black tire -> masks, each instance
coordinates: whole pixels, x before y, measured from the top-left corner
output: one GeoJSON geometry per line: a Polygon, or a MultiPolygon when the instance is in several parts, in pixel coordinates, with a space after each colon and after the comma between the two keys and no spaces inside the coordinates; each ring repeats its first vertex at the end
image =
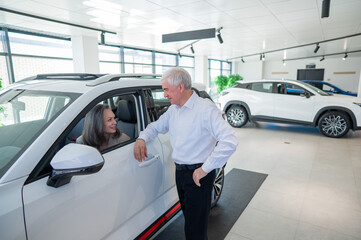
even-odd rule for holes
{"type": "Polygon", "coordinates": [[[239,128],[243,126],[247,123],[248,119],[248,115],[247,112],[244,107],[237,105],[233,105],[227,110],[226,117],[226,118],[229,124],[233,127],[239,128]]]}
{"type": "Polygon", "coordinates": [[[334,138],[340,138],[347,134],[351,126],[351,123],[348,116],[344,113],[335,111],[330,111],[332,112],[326,112],[320,119],[318,125],[318,127],[320,131],[324,136],[334,138]]]}
{"type": "Polygon", "coordinates": [[[222,168],[216,169],[216,174],[213,186],[212,193],[211,204],[211,208],[213,208],[217,203],[220,198],[223,189],[224,181],[224,167],[222,168]]]}

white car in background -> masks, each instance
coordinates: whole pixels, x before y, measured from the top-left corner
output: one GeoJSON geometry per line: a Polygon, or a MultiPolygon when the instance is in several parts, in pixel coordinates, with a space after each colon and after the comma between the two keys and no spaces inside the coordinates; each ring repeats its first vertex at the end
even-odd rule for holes
{"type": "MultiPolygon", "coordinates": [[[[140,164],[133,156],[133,147],[140,131],[166,111],[170,104],[168,99],[164,98],[159,75],[103,75],[81,74],[51,74],[28,78],[0,91],[0,239],[78,239],[123,239],[148,239],[173,216],[180,210],[175,183],[175,167],[171,155],[172,150],[170,144],[168,134],[160,135],[153,141],[147,144],[148,158],[140,164]],[[81,135],[84,116],[97,104],[108,104],[116,115],[118,128],[129,136],[130,140],[99,152],[94,148],[74,142],[81,135]]],[[[218,169],[213,191],[212,204],[216,204],[222,191],[224,173],[223,169],[218,169]]]]}
{"type": "Polygon", "coordinates": [[[217,99],[221,109],[226,115],[227,120],[232,127],[242,127],[249,121],[260,121],[286,123],[317,126],[322,134],[328,137],[338,138],[346,135],[349,130],[361,130],[361,98],[346,96],[332,96],[315,87],[301,81],[289,80],[258,80],[256,81],[240,81],[234,86],[221,92],[221,96],[217,99]]]}

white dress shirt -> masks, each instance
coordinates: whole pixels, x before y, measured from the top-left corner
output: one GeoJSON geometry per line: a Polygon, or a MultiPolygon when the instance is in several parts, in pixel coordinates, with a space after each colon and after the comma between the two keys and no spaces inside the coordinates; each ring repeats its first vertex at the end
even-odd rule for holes
{"type": "Polygon", "coordinates": [[[145,130],[140,133],[139,137],[147,142],[152,141],[159,133],[164,134],[169,131],[170,140],[173,150],[172,157],[176,164],[192,164],[203,163],[202,168],[205,172],[209,172],[217,168],[223,167],[226,162],[236,149],[238,141],[231,126],[222,118],[220,110],[208,99],[203,99],[194,92],[188,100],[182,107],[175,105],[171,105],[167,111],[156,121],[149,124],[145,130]]]}

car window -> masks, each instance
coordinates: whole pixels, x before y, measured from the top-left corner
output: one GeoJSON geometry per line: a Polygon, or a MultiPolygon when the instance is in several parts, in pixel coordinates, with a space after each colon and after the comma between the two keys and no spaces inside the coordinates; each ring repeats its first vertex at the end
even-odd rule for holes
{"type": "Polygon", "coordinates": [[[294,95],[299,96],[302,94],[300,93],[306,92],[304,91],[306,90],[301,87],[295,84],[292,84],[288,83],[286,84],[285,85],[286,89],[285,94],[290,95],[294,95]]]}
{"type": "Polygon", "coordinates": [[[43,91],[16,90],[12,90],[5,93],[0,96],[0,136],[2,136],[0,139],[0,177],[10,167],[12,163],[16,161],[15,157],[20,152],[26,149],[32,140],[39,135],[49,122],[51,122],[59,112],[63,111],[78,95],[74,94],[63,93],[43,91]]]}
{"type": "MultiPolygon", "coordinates": [[[[87,111],[82,115],[84,115],[66,137],[65,144],[73,142],[83,143],[81,138],[84,128],[84,120],[86,115],[94,106],[98,105],[108,105],[115,115],[115,119],[117,123],[116,127],[119,129],[122,134],[126,134],[121,138],[126,140],[120,142],[120,141],[115,144],[120,146],[120,143],[137,138],[139,133],[137,108],[138,109],[136,98],[133,94],[124,94],[110,97],[102,100],[98,102],[87,111]]],[[[111,145],[113,146],[108,146],[113,148],[116,145],[111,145]]]]}
{"type": "Polygon", "coordinates": [[[157,113],[158,118],[159,117],[164,113],[166,112],[168,108],[171,104],[169,100],[169,99],[164,97],[164,93],[163,89],[152,89],[151,91],[154,102],[155,109],[157,113]]]}
{"type": "Polygon", "coordinates": [[[251,86],[251,90],[257,91],[261,92],[270,93],[272,92],[272,88],[273,84],[272,82],[255,82],[257,83],[252,83],[251,86]]]}
{"type": "Polygon", "coordinates": [[[328,92],[338,92],[333,87],[326,84],[322,84],[323,87],[322,88],[323,91],[328,92]]]}

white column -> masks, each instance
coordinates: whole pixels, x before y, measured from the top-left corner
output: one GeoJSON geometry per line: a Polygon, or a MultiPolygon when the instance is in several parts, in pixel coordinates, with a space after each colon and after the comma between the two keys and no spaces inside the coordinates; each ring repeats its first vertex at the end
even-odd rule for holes
{"type": "Polygon", "coordinates": [[[192,80],[195,82],[196,82],[204,84],[206,88],[209,88],[209,83],[208,64],[208,57],[206,56],[200,55],[196,55],[195,58],[195,79],[192,80]]]}
{"type": "Polygon", "coordinates": [[[357,97],[361,97],[361,70],[360,73],[360,79],[358,81],[358,86],[357,97]]]}
{"type": "Polygon", "coordinates": [[[74,73],[100,73],[99,62],[98,41],[97,37],[92,36],[78,35],[72,35],[71,39],[72,43],[73,57],[74,73]]]}

